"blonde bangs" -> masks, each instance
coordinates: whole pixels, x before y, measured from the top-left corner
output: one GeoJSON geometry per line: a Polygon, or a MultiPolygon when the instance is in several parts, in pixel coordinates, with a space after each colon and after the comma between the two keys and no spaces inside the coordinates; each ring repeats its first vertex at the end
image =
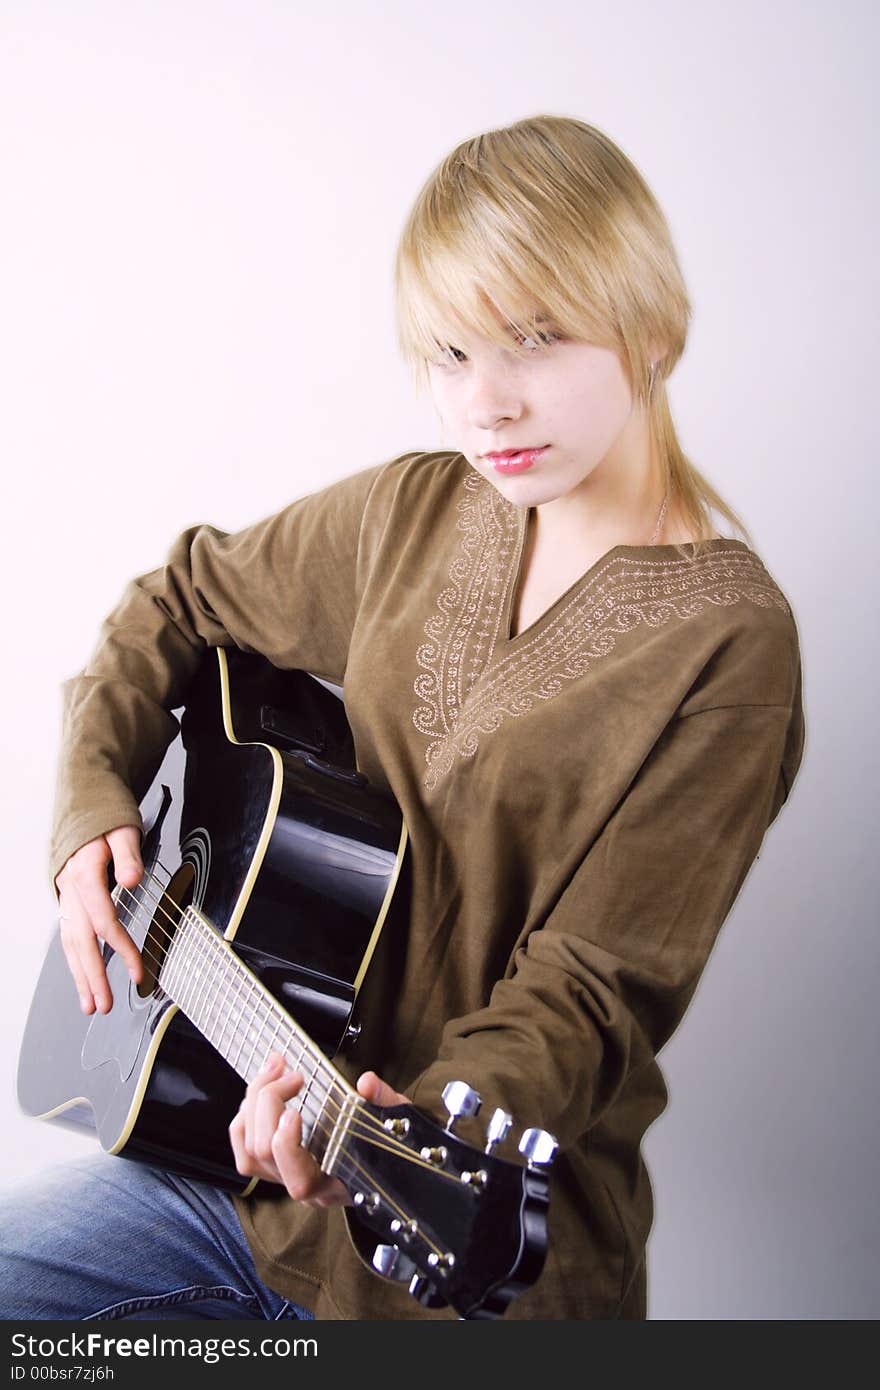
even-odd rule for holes
{"type": "Polygon", "coordinates": [[[509,346],[511,330],[525,337],[543,317],[565,333],[616,347],[613,310],[584,221],[577,189],[563,195],[557,179],[546,183],[521,155],[512,167],[483,135],[454,149],[428,180],[416,199],[400,241],[394,270],[398,337],[402,353],[420,375],[441,345],[456,344],[456,337],[470,334],[509,346]]]}
{"type": "MultiPolygon", "coordinates": [[[[511,348],[511,333],[527,336],[543,318],[558,320],[551,307],[553,297],[539,276],[523,274],[533,267],[518,267],[507,245],[507,263],[499,265],[502,248],[488,245],[486,239],[464,235],[432,255],[429,265],[418,252],[408,258],[401,257],[398,270],[398,337],[403,356],[416,368],[425,366],[443,347],[459,346],[470,338],[482,338],[511,348]]],[[[570,306],[560,306],[565,317],[570,306]]]]}

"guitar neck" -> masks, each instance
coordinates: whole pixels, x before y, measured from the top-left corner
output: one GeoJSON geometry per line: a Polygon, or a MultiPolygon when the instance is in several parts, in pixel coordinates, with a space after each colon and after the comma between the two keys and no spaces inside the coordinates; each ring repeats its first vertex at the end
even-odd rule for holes
{"type": "Polygon", "coordinates": [[[291,1068],[303,1072],[305,1084],[288,1105],[302,1113],[302,1145],[310,1150],[327,1173],[337,1168],[352,1113],[362,1099],[206,919],[192,905],[183,912],[159,973],[159,984],[192,1023],[247,1084],[254,1079],[271,1051],[282,1054],[291,1068]]]}

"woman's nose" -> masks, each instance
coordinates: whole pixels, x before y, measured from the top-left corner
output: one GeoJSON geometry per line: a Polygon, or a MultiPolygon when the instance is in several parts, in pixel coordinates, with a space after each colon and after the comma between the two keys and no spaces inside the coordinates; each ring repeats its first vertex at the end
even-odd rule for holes
{"type": "Polygon", "coordinates": [[[498,367],[489,367],[472,372],[467,410],[469,423],[478,430],[493,430],[500,420],[517,420],[522,412],[522,398],[515,374],[498,367]]]}

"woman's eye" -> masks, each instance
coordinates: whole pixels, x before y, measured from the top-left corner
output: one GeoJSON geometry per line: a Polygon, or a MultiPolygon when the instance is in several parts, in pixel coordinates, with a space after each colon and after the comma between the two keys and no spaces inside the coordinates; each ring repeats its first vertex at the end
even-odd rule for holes
{"type": "MultiPolygon", "coordinates": [[[[529,336],[515,335],[515,340],[518,346],[526,349],[530,353],[537,352],[542,346],[549,346],[561,340],[561,334],[551,331],[541,331],[537,330],[529,336]]],[[[454,366],[468,360],[464,351],[450,345],[438,349],[439,355],[432,360],[432,365],[440,367],[454,366]]]]}
{"type": "Polygon", "coordinates": [[[463,351],[457,348],[448,345],[439,349],[439,356],[432,359],[432,365],[440,367],[450,366],[465,360],[465,355],[463,351]]]}
{"type": "Polygon", "coordinates": [[[521,346],[525,347],[530,351],[534,351],[543,345],[550,345],[559,340],[559,335],[552,332],[544,332],[538,331],[534,334],[519,339],[521,346]]]}

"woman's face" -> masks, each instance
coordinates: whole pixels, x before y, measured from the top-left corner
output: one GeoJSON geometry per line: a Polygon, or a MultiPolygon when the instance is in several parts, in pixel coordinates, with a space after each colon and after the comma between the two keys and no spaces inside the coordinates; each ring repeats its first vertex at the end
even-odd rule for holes
{"type": "Polygon", "coordinates": [[[522,356],[485,338],[475,338],[440,350],[428,369],[432,394],[451,444],[510,501],[523,506],[535,506],[582,492],[594,474],[644,467],[650,455],[643,411],[633,411],[633,397],[621,359],[612,351],[581,340],[565,339],[545,320],[538,323],[532,337],[518,340],[526,350],[522,356]],[[542,448],[542,453],[506,463],[492,455],[511,450],[542,448]]]}

